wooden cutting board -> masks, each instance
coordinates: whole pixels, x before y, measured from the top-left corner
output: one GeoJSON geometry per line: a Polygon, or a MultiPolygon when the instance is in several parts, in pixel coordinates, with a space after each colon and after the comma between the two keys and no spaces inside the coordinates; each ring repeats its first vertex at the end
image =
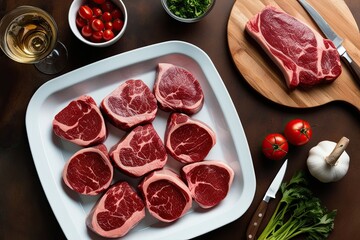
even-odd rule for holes
{"type": "MultiPolygon", "coordinates": [[[[289,90],[286,85],[284,77],[279,69],[259,46],[245,31],[245,24],[250,18],[259,12],[267,5],[271,5],[279,7],[289,14],[307,23],[315,29],[320,31],[310,17],[296,0],[236,0],[232,9],[228,23],[227,31],[229,48],[234,62],[238,69],[245,79],[254,89],[267,98],[275,102],[286,106],[298,108],[305,108],[319,106],[334,101],[344,101],[351,104],[360,110],[360,84],[356,83],[346,65],[342,63],[342,72],[338,79],[329,84],[316,86],[310,89],[301,89],[289,90]]],[[[324,18],[329,24],[344,40],[343,44],[353,59],[360,65],[360,34],[355,20],[346,4],[343,0],[328,0],[324,1],[314,0],[307,0],[324,18]]]]}

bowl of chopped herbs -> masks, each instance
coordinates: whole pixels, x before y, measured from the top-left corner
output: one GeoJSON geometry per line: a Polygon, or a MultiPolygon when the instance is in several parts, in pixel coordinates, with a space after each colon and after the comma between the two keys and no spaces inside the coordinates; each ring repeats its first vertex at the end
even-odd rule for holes
{"type": "Polygon", "coordinates": [[[205,17],[211,10],[215,4],[215,0],[161,0],[163,6],[166,12],[173,18],[179,21],[187,23],[191,23],[199,21],[205,17]]]}

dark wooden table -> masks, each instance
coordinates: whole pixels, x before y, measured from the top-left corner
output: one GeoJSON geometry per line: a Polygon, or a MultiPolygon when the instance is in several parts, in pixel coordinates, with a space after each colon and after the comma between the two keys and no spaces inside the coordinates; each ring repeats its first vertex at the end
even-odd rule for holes
{"type": "MultiPolygon", "coordinates": [[[[308,120],[314,127],[314,136],[307,145],[296,148],[290,147],[288,170],[284,180],[288,180],[298,169],[307,171],[306,160],[309,149],[320,141],[327,140],[338,141],[343,135],[351,139],[347,151],[351,158],[350,169],[345,178],[336,183],[322,184],[310,178],[311,188],[329,209],[338,209],[334,230],[329,239],[360,239],[360,193],[358,189],[360,165],[360,114],[356,108],[341,102],[331,103],[324,106],[308,109],[293,109],[272,103],[253,90],[243,79],[233,63],[227,46],[227,24],[233,1],[217,1],[212,13],[204,20],[195,24],[182,24],[171,19],[163,10],[159,0],[125,0],[129,15],[129,23],[125,34],[121,40],[111,47],[98,49],[87,46],[75,38],[70,30],[67,20],[67,12],[72,0],[59,1],[25,0],[0,0],[0,16],[17,6],[26,4],[37,6],[51,13],[59,25],[61,41],[67,46],[69,53],[69,61],[62,74],[110,56],[140,47],[169,40],[180,40],[192,43],[200,47],[209,55],[219,72],[229,92],[236,107],[247,137],[253,160],[257,183],[256,192],[253,203],[245,214],[237,220],[195,239],[245,239],[246,228],[254,211],[281,163],[265,160],[260,151],[260,144],[264,136],[268,133],[281,130],[287,121],[293,118],[302,118],[308,120]]],[[[0,71],[1,75],[0,100],[0,187],[1,191],[0,202],[0,239],[66,239],[56,219],[45,196],[36,171],[28,144],[24,119],[27,105],[34,92],[44,83],[55,77],[39,73],[33,66],[13,62],[0,52],[0,71]]],[[[358,0],[345,0],[352,12],[358,24],[360,24],[360,5],[358,0]]],[[[276,200],[269,205],[269,213],[275,208],[276,200]]]]}

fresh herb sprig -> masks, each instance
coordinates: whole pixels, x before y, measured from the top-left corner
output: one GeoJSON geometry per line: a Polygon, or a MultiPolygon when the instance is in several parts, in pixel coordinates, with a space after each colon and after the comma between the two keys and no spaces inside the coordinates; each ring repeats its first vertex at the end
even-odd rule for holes
{"type": "Polygon", "coordinates": [[[336,209],[330,212],[323,206],[318,198],[314,197],[312,193],[307,186],[304,172],[299,172],[293,176],[289,183],[283,183],[281,186],[282,197],[275,210],[270,220],[258,239],[259,240],[287,240],[299,235],[304,236],[309,240],[317,240],[326,239],[333,229],[334,227],[334,221],[336,214],[336,209]]]}
{"type": "Polygon", "coordinates": [[[169,8],[169,10],[177,16],[179,17],[186,18],[196,18],[202,15],[206,12],[212,1],[213,0],[167,0],[167,4],[169,8]]]}

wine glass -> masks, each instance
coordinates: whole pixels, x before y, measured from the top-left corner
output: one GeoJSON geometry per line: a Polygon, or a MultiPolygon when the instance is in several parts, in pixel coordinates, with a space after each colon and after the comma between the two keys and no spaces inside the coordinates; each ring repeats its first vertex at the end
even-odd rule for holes
{"type": "Polygon", "coordinates": [[[34,64],[40,72],[47,74],[54,74],[60,72],[64,67],[67,61],[67,49],[62,43],[57,40],[58,36],[58,30],[57,25],[53,18],[48,13],[41,9],[33,6],[20,6],[6,14],[0,21],[0,46],[4,53],[10,58],[15,61],[22,63],[34,64]]]}

